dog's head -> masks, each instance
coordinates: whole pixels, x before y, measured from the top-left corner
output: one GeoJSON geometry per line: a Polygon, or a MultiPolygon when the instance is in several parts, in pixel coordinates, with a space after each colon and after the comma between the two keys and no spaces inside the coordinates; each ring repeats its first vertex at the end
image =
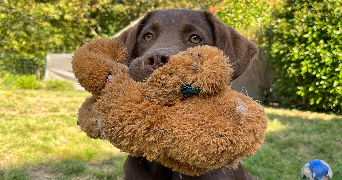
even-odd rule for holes
{"type": "Polygon", "coordinates": [[[211,13],[204,11],[200,11],[181,9],[170,9],[166,10],[157,10],[149,12],[134,25],[124,31],[114,38],[123,42],[129,53],[129,72],[132,78],[137,81],[142,81],[156,69],[166,64],[171,56],[194,46],[205,45],[215,46],[222,50],[229,58],[234,70],[232,81],[242,75],[249,66],[257,52],[255,45],[231,27],[225,24],[211,13]]]}

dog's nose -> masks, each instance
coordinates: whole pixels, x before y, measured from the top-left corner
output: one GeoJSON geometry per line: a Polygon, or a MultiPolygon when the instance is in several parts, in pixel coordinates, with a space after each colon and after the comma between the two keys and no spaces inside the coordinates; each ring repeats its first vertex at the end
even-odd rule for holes
{"type": "Polygon", "coordinates": [[[155,50],[146,54],[145,57],[144,61],[145,65],[146,65],[150,67],[154,70],[155,70],[160,67],[161,67],[166,64],[169,60],[169,59],[172,55],[172,53],[168,51],[164,50],[155,50]]]}

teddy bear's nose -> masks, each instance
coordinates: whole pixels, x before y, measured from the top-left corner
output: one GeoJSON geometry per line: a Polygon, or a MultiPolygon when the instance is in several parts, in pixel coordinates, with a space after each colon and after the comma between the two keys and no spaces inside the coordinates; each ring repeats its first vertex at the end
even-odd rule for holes
{"type": "Polygon", "coordinates": [[[153,71],[160,67],[161,67],[167,63],[172,55],[172,53],[168,51],[164,50],[155,50],[150,52],[145,55],[144,64],[152,68],[153,70],[153,71]]]}

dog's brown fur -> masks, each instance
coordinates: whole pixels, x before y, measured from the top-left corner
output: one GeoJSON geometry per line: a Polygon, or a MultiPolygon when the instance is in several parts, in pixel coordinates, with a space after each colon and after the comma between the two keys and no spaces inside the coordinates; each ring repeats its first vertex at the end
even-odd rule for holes
{"type": "MultiPolygon", "coordinates": [[[[224,52],[229,57],[235,71],[233,75],[233,80],[242,75],[249,66],[257,51],[256,46],[246,38],[242,36],[232,28],[216,18],[210,13],[203,11],[197,11],[181,9],[169,9],[149,12],[135,25],[121,33],[116,39],[121,42],[123,42],[129,53],[129,72],[132,78],[137,81],[142,81],[148,76],[157,68],[162,66],[167,62],[169,57],[187,49],[187,48],[202,45],[216,46],[224,52]],[[192,43],[189,38],[194,35],[200,36],[201,41],[198,43],[192,43]],[[153,36],[150,41],[146,41],[144,37],[147,33],[153,36]]],[[[186,176],[165,167],[159,163],[149,161],[142,157],[136,157],[128,156],[124,166],[126,180],[176,180],[180,179],[185,180],[247,180],[251,178],[241,164],[234,170],[224,167],[220,169],[213,170],[201,176],[186,176]]]]}

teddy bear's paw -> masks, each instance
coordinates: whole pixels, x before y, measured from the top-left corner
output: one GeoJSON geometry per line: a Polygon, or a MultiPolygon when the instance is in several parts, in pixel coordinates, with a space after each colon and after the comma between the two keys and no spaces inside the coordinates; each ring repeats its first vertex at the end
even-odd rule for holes
{"type": "Polygon", "coordinates": [[[162,67],[157,69],[154,73],[147,78],[143,87],[143,91],[146,95],[145,96],[160,104],[167,105],[174,104],[178,101],[196,94],[207,96],[214,95],[228,87],[227,84],[230,82],[233,71],[229,63],[229,59],[224,55],[222,51],[215,47],[207,46],[197,46],[199,47],[190,48],[171,57],[168,63],[162,67]]]}
{"type": "Polygon", "coordinates": [[[112,69],[112,64],[114,63],[121,64],[126,67],[127,61],[127,51],[123,44],[117,41],[110,39],[102,38],[98,40],[85,45],[77,50],[74,55],[72,62],[73,71],[80,85],[93,94],[99,95],[104,88],[106,81],[107,76],[112,69]]]}
{"type": "Polygon", "coordinates": [[[103,138],[103,128],[101,124],[100,116],[99,115],[93,107],[94,103],[97,101],[98,97],[93,95],[84,102],[79,110],[78,117],[77,125],[79,125],[82,131],[86,132],[86,134],[90,137],[95,139],[99,138],[103,138]]]}

